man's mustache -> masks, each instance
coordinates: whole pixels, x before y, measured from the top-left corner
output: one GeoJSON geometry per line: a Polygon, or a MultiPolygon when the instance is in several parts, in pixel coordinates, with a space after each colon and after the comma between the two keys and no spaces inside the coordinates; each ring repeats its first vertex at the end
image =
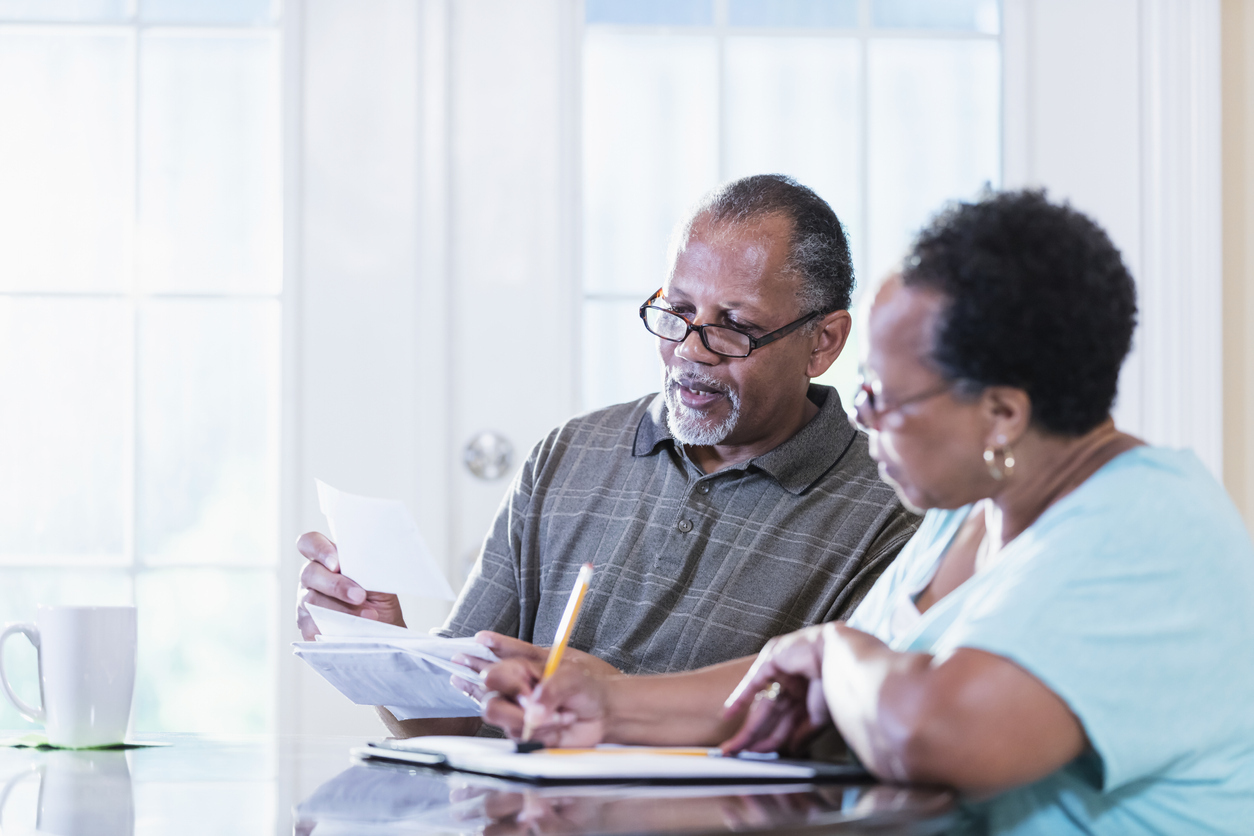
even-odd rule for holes
{"type": "Polygon", "coordinates": [[[668,389],[677,386],[682,386],[693,389],[692,384],[696,384],[702,388],[728,396],[732,395],[732,388],[725,383],[713,377],[699,371],[691,369],[666,369],[665,383],[668,389]]]}

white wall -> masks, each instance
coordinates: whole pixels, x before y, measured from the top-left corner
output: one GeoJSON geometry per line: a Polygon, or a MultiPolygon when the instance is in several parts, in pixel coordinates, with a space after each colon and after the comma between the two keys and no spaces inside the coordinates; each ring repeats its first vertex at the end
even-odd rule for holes
{"type": "Polygon", "coordinates": [[[1121,381],[1116,417],[1120,425],[1152,442],[1193,449],[1217,477],[1222,475],[1222,335],[1220,207],[1219,8],[1214,0],[1005,0],[1005,185],[1044,185],[1055,198],[1066,198],[1105,225],[1138,281],[1140,324],[1121,381]]]}

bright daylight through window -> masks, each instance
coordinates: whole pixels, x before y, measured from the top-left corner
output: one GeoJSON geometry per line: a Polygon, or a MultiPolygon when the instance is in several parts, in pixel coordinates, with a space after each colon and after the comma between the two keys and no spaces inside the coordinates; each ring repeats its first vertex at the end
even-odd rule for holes
{"type": "MultiPolygon", "coordinates": [[[[637,306],[662,284],[670,229],[695,199],[718,182],[755,173],[785,173],[814,189],[834,207],[849,235],[860,289],[890,269],[916,228],[946,199],[970,197],[985,184],[1000,184],[1000,10],[997,0],[585,0],[583,55],[583,406],[588,409],[633,398],[659,388],[657,361],[648,352],[625,349],[649,339],[636,314],[637,306]]],[[[847,407],[852,401],[858,350],[853,343],[822,381],[836,385],[847,407]]]]}
{"type": "MultiPolygon", "coordinates": [[[[274,728],[277,641],[279,338],[282,271],[280,53],[277,11],[265,0],[80,0],[0,0],[0,392],[0,611],[6,621],[34,620],[36,603],[137,604],[140,638],[134,726],[139,730],[262,732],[274,728]]],[[[25,642],[10,642],[8,670],[20,695],[37,702],[34,653],[25,642]]],[[[6,700],[0,708],[0,728],[27,727],[6,700]]]]}

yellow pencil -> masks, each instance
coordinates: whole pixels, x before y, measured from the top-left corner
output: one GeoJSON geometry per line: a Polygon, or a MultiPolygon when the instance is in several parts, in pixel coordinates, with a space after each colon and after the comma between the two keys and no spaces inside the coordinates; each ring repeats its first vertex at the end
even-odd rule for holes
{"type": "MultiPolygon", "coordinates": [[[[539,685],[543,685],[558,668],[571,635],[589,585],[593,569],[592,563],[584,563],[580,569],[566,607],[560,620],[555,641],[549,652],[539,685]]],[[[530,712],[525,711],[522,741],[529,742],[532,733],[530,712]]]]}

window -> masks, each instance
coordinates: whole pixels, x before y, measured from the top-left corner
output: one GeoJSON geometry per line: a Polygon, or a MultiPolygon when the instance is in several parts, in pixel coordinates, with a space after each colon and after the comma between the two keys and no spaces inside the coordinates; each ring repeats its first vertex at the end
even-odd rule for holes
{"type": "MultiPolygon", "coordinates": [[[[137,604],[140,627],[136,730],[265,732],[274,726],[277,646],[279,351],[282,269],[280,50],[277,9],[270,0],[137,0],[0,0],[0,392],[0,612],[6,620],[33,620],[37,603],[137,604]]],[[[33,653],[24,642],[10,642],[9,667],[20,694],[37,701],[33,653]]],[[[0,709],[0,728],[25,726],[6,702],[0,709]]]]}
{"type": "MultiPolygon", "coordinates": [[[[719,182],[755,173],[785,173],[814,189],[832,205],[849,233],[859,287],[864,289],[891,267],[920,225],[946,200],[973,196],[983,184],[1000,184],[1000,72],[999,3],[991,0],[586,0],[583,48],[583,407],[591,409],[658,390],[658,368],[634,309],[663,282],[670,231],[694,201],[719,182]]],[[[851,402],[858,352],[856,327],[851,343],[823,381],[837,386],[847,407],[851,402]]]]}

